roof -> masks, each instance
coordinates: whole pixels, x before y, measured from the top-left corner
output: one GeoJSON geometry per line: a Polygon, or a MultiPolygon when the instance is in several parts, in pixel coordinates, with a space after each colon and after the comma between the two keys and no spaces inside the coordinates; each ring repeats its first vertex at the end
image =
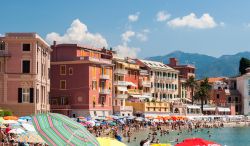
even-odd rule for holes
{"type": "Polygon", "coordinates": [[[167,65],[164,64],[160,62],[155,61],[143,60],[138,60],[140,61],[148,67],[152,69],[167,70],[172,70],[176,71],[176,70],[172,68],[167,65]]]}
{"type": "Polygon", "coordinates": [[[222,80],[226,79],[226,77],[210,77],[212,78],[208,78],[208,82],[211,83],[213,83],[219,81],[224,81],[222,80]]]}

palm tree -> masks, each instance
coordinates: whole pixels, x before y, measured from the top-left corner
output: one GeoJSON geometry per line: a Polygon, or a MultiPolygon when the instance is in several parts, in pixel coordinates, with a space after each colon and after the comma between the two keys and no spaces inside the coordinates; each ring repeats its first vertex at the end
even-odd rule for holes
{"type": "Polygon", "coordinates": [[[204,101],[210,98],[209,93],[211,89],[212,86],[209,84],[208,79],[209,78],[205,78],[204,80],[200,82],[200,83],[195,94],[196,99],[199,99],[201,102],[201,110],[203,114],[203,109],[204,101]]]}
{"type": "Polygon", "coordinates": [[[196,80],[195,80],[194,76],[192,76],[188,78],[185,84],[187,87],[191,89],[191,92],[192,104],[194,103],[194,89],[196,88],[197,84],[196,80]]]}

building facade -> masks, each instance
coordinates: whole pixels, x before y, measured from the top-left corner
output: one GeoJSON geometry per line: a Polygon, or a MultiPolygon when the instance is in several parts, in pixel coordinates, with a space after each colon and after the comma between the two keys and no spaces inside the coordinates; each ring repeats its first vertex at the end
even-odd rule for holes
{"type": "Polygon", "coordinates": [[[6,33],[4,37],[0,37],[1,48],[0,49],[0,108],[7,109],[11,110],[14,115],[21,116],[34,114],[41,113],[45,113],[50,111],[50,107],[48,98],[50,90],[50,66],[51,48],[38,34],[34,33],[6,33]]]}
{"type": "Polygon", "coordinates": [[[195,79],[195,66],[190,64],[182,65],[181,66],[176,58],[169,58],[169,62],[168,66],[172,67],[174,69],[179,71],[179,87],[178,91],[179,93],[179,97],[180,97],[182,102],[185,103],[191,103],[192,99],[193,94],[192,96],[191,90],[190,88],[186,86],[186,82],[192,75],[195,79]]]}
{"type": "Polygon", "coordinates": [[[112,55],[112,51],[105,49],[92,48],[75,44],[58,44],[54,43],[51,47],[53,49],[51,67],[51,93],[50,95],[51,111],[63,114],[71,117],[86,116],[106,116],[112,113],[112,90],[113,72],[112,55]]]}
{"type": "Polygon", "coordinates": [[[250,115],[250,68],[247,68],[247,73],[242,75],[238,77],[237,78],[237,88],[240,93],[242,97],[242,113],[245,115],[250,115]]]}
{"type": "Polygon", "coordinates": [[[178,77],[179,71],[176,70],[160,62],[144,60],[139,60],[138,58],[137,62],[139,65],[145,68],[145,70],[147,70],[149,74],[149,79],[147,79],[147,82],[150,82],[151,85],[150,90],[151,95],[155,100],[160,101],[169,101],[173,102],[176,101],[180,101],[179,95],[178,92],[178,77]]]}

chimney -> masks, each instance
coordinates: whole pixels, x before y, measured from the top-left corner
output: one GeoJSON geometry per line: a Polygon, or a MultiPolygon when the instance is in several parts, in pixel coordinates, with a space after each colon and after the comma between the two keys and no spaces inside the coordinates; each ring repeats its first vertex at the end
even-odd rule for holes
{"type": "Polygon", "coordinates": [[[56,46],[56,41],[53,41],[53,45],[56,46]]]}
{"type": "Polygon", "coordinates": [[[169,58],[169,62],[170,66],[177,66],[178,64],[178,60],[175,58],[169,58]]]}

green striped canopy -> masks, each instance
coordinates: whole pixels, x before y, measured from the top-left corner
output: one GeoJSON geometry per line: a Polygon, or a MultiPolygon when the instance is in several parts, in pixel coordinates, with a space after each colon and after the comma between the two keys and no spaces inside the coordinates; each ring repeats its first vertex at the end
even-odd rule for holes
{"type": "Polygon", "coordinates": [[[99,144],[97,140],[85,127],[78,123],[63,115],[54,113],[47,113],[45,114],[38,114],[32,117],[32,121],[35,128],[38,133],[43,139],[47,144],[55,146],[84,146],[99,146],[99,144]]]}

